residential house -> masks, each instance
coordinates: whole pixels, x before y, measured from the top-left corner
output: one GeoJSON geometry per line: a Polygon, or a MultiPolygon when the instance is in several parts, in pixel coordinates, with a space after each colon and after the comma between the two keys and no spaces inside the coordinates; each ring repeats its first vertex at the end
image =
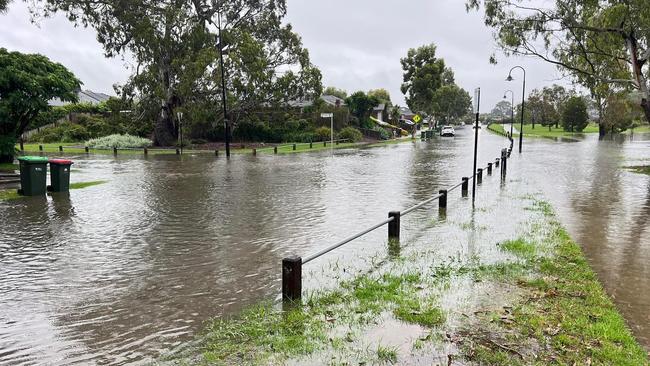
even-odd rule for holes
{"type": "MultiPolygon", "coordinates": [[[[88,90],[79,90],[77,94],[78,98],[78,103],[83,103],[95,105],[107,101],[111,96],[106,94],[92,91],[88,90]]],[[[68,102],[64,102],[57,98],[48,101],[49,106],[62,106],[72,104],[68,102]]]]}

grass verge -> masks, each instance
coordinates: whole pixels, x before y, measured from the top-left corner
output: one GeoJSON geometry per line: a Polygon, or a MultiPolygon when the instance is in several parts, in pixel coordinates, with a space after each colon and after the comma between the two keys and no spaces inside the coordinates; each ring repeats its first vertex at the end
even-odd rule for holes
{"type": "Polygon", "coordinates": [[[14,172],[14,171],[19,169],[19,168],[18,164],[8,163],[3,163],[1,164],[0,165],[0,172],[14,172]]]}
{"type": "MultiPolygon", "coordinates": [[[[4,201],[18,199],[26,197],[18,194],[16,189],[7,189],[3,190],[0,190],[0,201],[4,201]]],[[[98,180],[100,181],[79,182],[75,183],[71,183],[69,189],[74,190],[82,189],[103,184],[109,182],[104,180],[98,180]]]]}
{"type": "Polygon", "coordinates": [[[633,166],[625,167],[625,169],[627,169],[635,173],[650,175],[650,166],[646,165],[644,166],[633,166]]]}

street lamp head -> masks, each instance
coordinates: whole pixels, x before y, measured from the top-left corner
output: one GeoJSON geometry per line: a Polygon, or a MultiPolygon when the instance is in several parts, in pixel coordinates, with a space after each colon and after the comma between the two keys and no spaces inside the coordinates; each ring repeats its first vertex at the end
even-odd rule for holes
{"type": "Polygon", "coordinates": [[[504,94],[503,99],[507,99],[507,95],[504,94]]]}
{"type": "Polygon", "coordinates": [[[511,75],[507,75],[509,76],[506,78],[506,82],[507,81],[509,82],[514,80],[511,75]]]}

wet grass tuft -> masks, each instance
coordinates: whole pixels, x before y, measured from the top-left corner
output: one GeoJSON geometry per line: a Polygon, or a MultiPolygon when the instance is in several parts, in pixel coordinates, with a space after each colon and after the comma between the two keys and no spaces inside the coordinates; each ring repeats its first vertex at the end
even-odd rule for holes
{"type": "Polygon", "coordinates": [[[511,240],[498,244],[501,250],[511,253],[518,257],[525,258],[533,258],[537,252],[535,244],[521,238],[515,240],[511,240]]]}
{"type": "Polygon", "coordinates": [[[398,358],[397,353],[397,348],[395,347],[390,347],[379,345],[376,352],[377,354],[377,359],[381,362],[386,363],[393,364],[397,363],[398,358]]]}
{"type": "Polygon", "coordinates": [[[74,190],[75,189],[82,189],[87,188],[92,186],[101,185],[109,182],[104,180],[100,180],[98,181],[81,182],[75,183],[71,183],[70,185],[70,189],[74,190]]]}

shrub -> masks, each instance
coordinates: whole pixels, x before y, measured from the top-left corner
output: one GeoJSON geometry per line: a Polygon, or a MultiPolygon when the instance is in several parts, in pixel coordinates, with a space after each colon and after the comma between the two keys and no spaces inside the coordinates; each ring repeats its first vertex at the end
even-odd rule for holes
{"type": "Polygon", "coordinates": [[[114,135],[107,136],[86,141],[85,146],[92,148],[141,148],[151,146],[152,144],[151,140],[130,135],[120,135],[116,134],[114,135]]]}
{"type": "Polygon", "coordinates": [[[389,132],[386,129],[376,125],[371,129],[374,131],[379,132],[382,141],[383,140],[387,140],[391,138],[391,136],[389,132]]]}
{"type": "Polygon", "coordinates": [[[331,136],[331,129],[327,127],[320,127],[315,130],[315,136],[318,142],[319,141],[325,141],[330,140],[331,136]]]}
{"type": "Polygon", "coordinates": [[[115,134],[119,134],[124,132],[121,126],[114,124],[110,123],[106,118],[98,116],[85,115],[81,115],[77,117],[77,123],[83,126],[87,129],[90,138],[96,138],[115,134]]]}
{"type": "Polygon", "coordinates": [[[32,142],[48,143],[59,142],[67,143],[84,141],[90,137],[90,136],[86,128],[80,125],[71,123],[63,123],[56,127],[52,127],[43,129],[39,132],[31,136],[29,140],[32,142]]]}
{"type": "Polygon", "coordinates": [[[362,133],[358,130],[354,128],[350,127],[345,127],[339,132],[338,137],[340,139],[345,139],[351,142],[357,142],[361,140],[363,136],[362,137],[362,133]]]}

